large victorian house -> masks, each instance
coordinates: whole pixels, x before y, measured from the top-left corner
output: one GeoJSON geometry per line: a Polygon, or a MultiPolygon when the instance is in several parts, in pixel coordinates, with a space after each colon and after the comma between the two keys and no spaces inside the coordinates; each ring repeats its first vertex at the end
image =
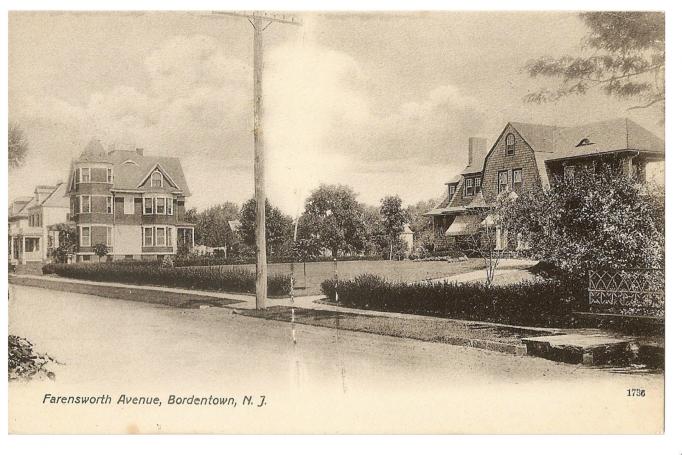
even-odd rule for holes
{"type": "MultiPolygon", "coordinates": [[[[649,131],[628,119],[622,118],[572,127],[563,127],[513,122],[507,124],[488,151],[484,138],[469,138],[469,163],[458,175],[446,183],[447,190],[441,202],[425,215],[432,217],[437,251],[456,247],[467,236],[475,235],[482,221],[482,215],[495,205],[499,193],[507,191],[519,194],[532,188],[542,188],[550,186],[559,177],[571,178],[577,170],[584,168],[594,168],[596,162],[606,162],[622,167],[625,174],[644,181],[651,178],[654,163],[662,163],[664,159],[664,141],[649,131]]],[[[504,232],[497,231],[496,249],[512,249],[504,232]]],[[[513,249],[524,249],[524,243],[514,241],[513,249]]]]}
{"type": "Polygon", "coordinates": [[[187,244],[191,249],[193,242],[194,226],[185,220],[185,203],[189,190],[178,158],[161,156],[145,156],[142,149],[105,151],[98,141],[92,140],[79,157],[72,163],[67,193],[70,199],[71,220],[76,224],[78,240],[77,261],[91,261],[97,244],[106,245],[109,257],[113,259],[155,259],[176,253],[180,245],[187,244]]]}

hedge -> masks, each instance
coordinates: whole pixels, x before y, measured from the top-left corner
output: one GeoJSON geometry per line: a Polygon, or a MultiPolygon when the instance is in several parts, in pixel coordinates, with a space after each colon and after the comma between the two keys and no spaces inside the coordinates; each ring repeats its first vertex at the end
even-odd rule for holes
{"type": "MultiPolygon", "coordinates": [[[[218,258],[209,256],[203,257],[174,258],[175,267],[206,266],[229,265],[246,265],[255,263],[255,257],[218,258]]],[[[384,259],[380,256],[340,256],[336,258],[338,262],[351,261],[376,261],[384,259]]],[[[303,262],[300,259],[292,257],[268,257],[268,263],[280,263],[303,262]]],[[[325,256],[318,257],[306,260],[307,263],[318,262],[332,262],[335,258],[325,256]]]]}
{"type": "MultiPolygon", "coordinates": [[[[63,277],[104,282],[112,282],[143,285],[154,285],[216,291],[247,293],[255,293],[255,273],[247,270],[230,270],[219,268],[189,268],[161,267],[157,262],[144,262],[130,263],[108,262],[107,263],[73,264],[47,264],[43,266],[43,274],[56,274],[63,277]]],[[[290,275],[274,275],[268,277],[268,296],[287,296],[290,291],[290,275]]]]}
{"type": "Polygon", "coordinates": [[[558,281],[552,280],[525,281],[514,284],[488,287],[481,283],[407,283],[391,282],[378,276],[365,274],[350,280],[340,280],[337,285],[334,280],[326,280],[321,285],[322,290],[328,299],[334,300],[337,291],[340,305],[351,307],[382,311],[425,315],[459,319],[485,321],[517,325],[551,327],[565,327],[570,325],[573,311],[583,308],[585,303],[580,289],[570,287],[558,281]]]}

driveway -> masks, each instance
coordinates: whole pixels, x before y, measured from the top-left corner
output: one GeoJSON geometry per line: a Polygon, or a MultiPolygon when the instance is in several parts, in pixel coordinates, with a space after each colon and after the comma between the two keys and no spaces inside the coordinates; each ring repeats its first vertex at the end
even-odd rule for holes
{"type": "Polygon", "coordinates": [[[620,375],[607,370],[578,367],[530,357],[518,357],[470,348],[312,326],[295,326],[297,343],[292,343],[292,325],[288,323],[238,316],[229,307],[180,308],[10,285],[9,332],[29,338],[40,352],[47,352],[63,364],[52,366],[57,380],[9,384],[10,432],[100,432],[345,433],[618,432],[656,432],[662,428],[663,375],[620,375]],[[111,394],[115,403],[120,394],[160,397],[164,404],[160,407],[115,405],[97,407],[42,404],[46,392],[55,395],[111,394]],[[165,403],[169,394],[180,396],[266,396],[267,405],[259,408],[250,406],[233,408],[172,405],[165,403]],[[626,398],[627,388],[646,388],[646,398],[626,398]]]}

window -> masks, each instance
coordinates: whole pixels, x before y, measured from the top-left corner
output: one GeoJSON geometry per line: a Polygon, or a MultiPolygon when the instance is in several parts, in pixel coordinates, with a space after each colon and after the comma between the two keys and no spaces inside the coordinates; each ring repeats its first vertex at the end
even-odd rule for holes
{"type": "Polygon", "coordinates": [[[156,212],[154,213],[161,214],[165,214],[166,210],[165,211],[166,205],[166,198],[162,197],[157,197],[156,200],[156,212]]]}
{"type": "Polygon", "coordinates": [[[509,133],[506,137],[505,141],[506,147],[506,154],[507,156],[511,156],[515,154],[515,136],[511,133],[509,133]]]}
{"type": "Polygon", "coordinates": [[[522,169],[514,169],[513,172],[512,183],[513,191],[518,192],[516,193],[520,192],[522,185],[522,169]]]}
{"type": "Polygon", "coordinates": [[[465,195],[468,196],[473,196],[474,194],[474,179],[472,178],[469,178],[465,179],[465,195]]]}
{"type": "Polygon", "coordinates": [[[107,182],[109,183],[113,183],[113,169],[111,168],[107,168],[107,182]]]}
{"type": "Polygon", "coordinates": [[[112,214],[113,212],[113,197],[111,196],[107,196],[107,212],[108,214],[112,214]]]}
{"type": "Polygon", "coordinates": [[[80,176],[79,183],[89,183],[90,181],[90,168],[80,168],[80,176]]]}
{"type": "Polygon", "coordinates": [[[153,214],[153,198],[143,198],[144,202],[144,214],[153,214]]]}
{"type": "Polygon", "coordinates": [[[455,185],[450,185],[449,188],[449,192],[451,199],[454,196],[456,187],[455,185]]]}
{"type": "Polygon", "coordinates": [[[162,174],[158,171],[154,171],[151,176],[151,187],[162,187],[163,185],[163,181],[162,174]]]}
{"type": "Polygon", "coordinates": [[[166,237],[165,232],[166,234],[166,228],[162,227],[156,227],[156,246],[166,246],[166,237]]]}
{"type": "Polygon", "coordinates": [[[166,238],[167,246],[172,246],[172,229],[171,227],[167,227],[166,230],[166,238]]]}
{"type": "Polygon", "coordinates": [[[91,228],[89,227],[81,226],[80,239],[80,246],[88,247],[91,246],[91,228]]]}
{"type": "Polygon", "coordinates": [[[166,199],[167,203],[167,214],[169,215],[173,215],[173,198],[168,198],[166,199]]]}
{"type": "Polygon", "coordinates": [[[124,202],[123,213],[126,214],[134,214],[135,212],[134,197],[132,196],[125,196],[124,198],[124,202]]]}
{"type": "Polygon", "coordinates": [[[475,178],[474,189],[474,193],[477,194],[480,192],[481,192],[481,177],[477,177],[475,178]]]}
{"type": "Polygon", "coordinates": [[[113,245],[113,229],[111,226],[107,226],[106,229],[106,244],[109,248],[110,247],[113,245]]]}
{"type": "Polygon", "coordinates": [[[505,171],[499,171],[498,174],[498,194],[503,192],[507,190],[508,182],[508,173],[505,169],[505,171]]]}
{"type": "Polygon", "coordinates": [[[575,166],[565,166],[564,169],[564,180],[568,182],[573,182],[575,177],[575,166]]]}
{"type": "Polygon", "coordinates": [[[153,237],[154,232],[152,227],[144,227],[143,229],[144,231],[143,246],[154,246],[153,237]]]}
{"type": "Polygon", "coordinates": [[[80,198],[80,208],[79,213],[91,213],[91,196],[89,195],[81,195],[80,198]]]}
{"type": "Polygon", "coordinates": [[[40,239],[38,238],[25,238],[24,242],[25,248],[25,252],[29,253],[32,252],[39,252],[40,250],[40,239]]]}

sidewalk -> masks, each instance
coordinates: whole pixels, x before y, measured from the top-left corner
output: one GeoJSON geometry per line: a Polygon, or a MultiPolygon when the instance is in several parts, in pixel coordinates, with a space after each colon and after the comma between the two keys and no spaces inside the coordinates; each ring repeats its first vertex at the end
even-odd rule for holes
{"type": "Polygon", "coordinates": [[[522,337],[558,334],[563,332],[557,329],[534,328],[475,321],[447,319],[437,317],[348,308],[323,302],[324,295],[289,298],[268,298],[266,310],[255,311],[255,299],[253,295],[114,283],[107,283],[48,276],[10,275],[9,280],[11,284],[35,286],[69,292],[83,293],[143,302],[156,303],[200,309],[209,306],[217,306],[232,310],[241,315],[291,323],[292,309],[295,323],[417,339],[425,341],[446,343],[520,355],[527,353],[522,337]],[[172,296],[183,296],[179,305],[172,296]],[[194,306],[186,306],[188,301],[194,306]]]}

